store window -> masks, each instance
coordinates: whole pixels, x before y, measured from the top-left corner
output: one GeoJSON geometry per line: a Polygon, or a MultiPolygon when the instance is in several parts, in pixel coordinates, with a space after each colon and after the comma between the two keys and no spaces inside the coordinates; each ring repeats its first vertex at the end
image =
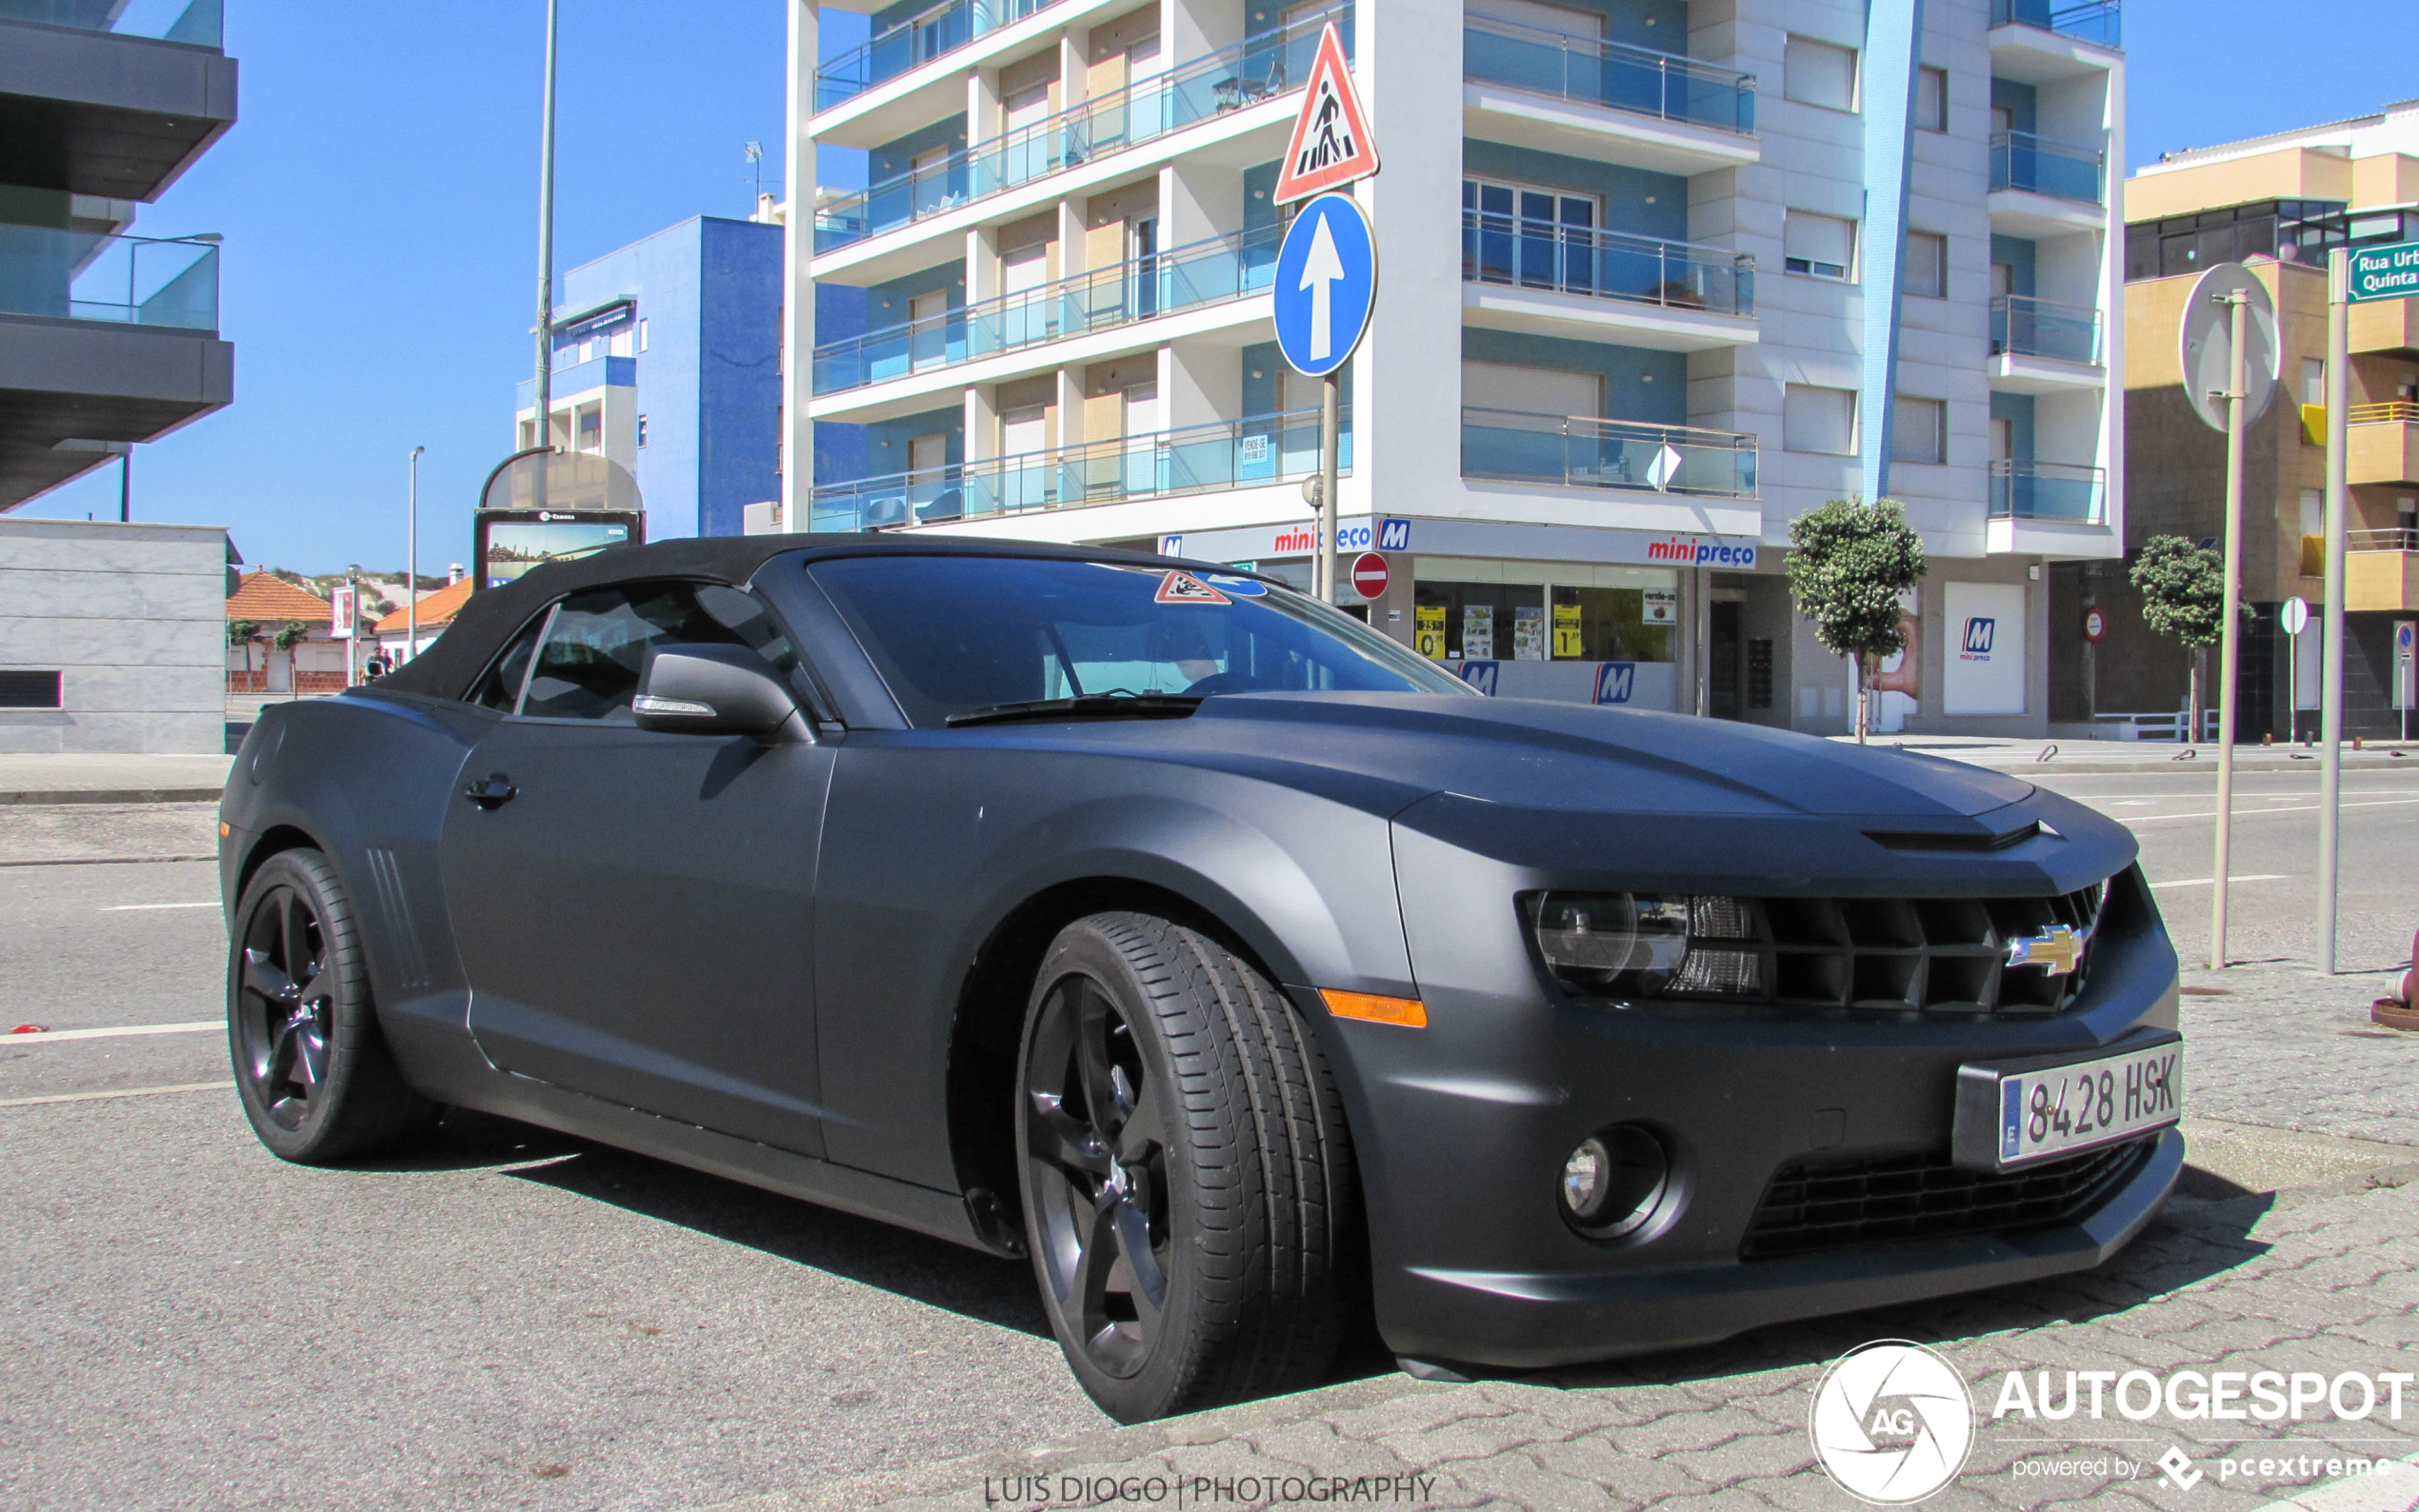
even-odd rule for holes
{"type": "Polygon", "coordinates": [[[1669,586],[1555,586],[1552,589],[1551,650],[1554,660],[1666,663],[1675,660],[1676,574],[1663,568],[1640,573],[1641,579],[1663,578],[1669,586]]]}
{"type": "Polygon", "coordinates": [[[1421,653],[1436,661],[1548,660],[1549,651],[1545,587],[1538,585],[1421,581],[1414,587],[1414,645],[1421,653]]]}

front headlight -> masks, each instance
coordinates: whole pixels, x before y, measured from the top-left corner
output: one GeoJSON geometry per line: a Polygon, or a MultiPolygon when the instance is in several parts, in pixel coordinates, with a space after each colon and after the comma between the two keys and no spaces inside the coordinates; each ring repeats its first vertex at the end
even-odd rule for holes
{"type": "Polygon", "coordinates": [[[1761,932],[1752,901],[1726,896],[1682,895],[1543,893],[1529,898],[1535,940],[1549,966],[1563,984],[1589,995],[1621,999],[1664,997],[1760,998],[1764,991],[1761,932]]]}

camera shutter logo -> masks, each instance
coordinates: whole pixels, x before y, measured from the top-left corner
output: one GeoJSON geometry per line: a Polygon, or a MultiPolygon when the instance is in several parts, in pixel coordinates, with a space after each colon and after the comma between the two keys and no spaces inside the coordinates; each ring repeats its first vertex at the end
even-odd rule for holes
{"type": "Polygon", "coordinates": [[[1816,1386],[1809,1430],[1817,1457],[1834,1482],[1856,1499],[1877,1505],[1906,1505],[1920,1502],[1947,1486],[1962,1470],[1973,1443],[1974,1411],[1969,1392],[1955,1369],[1936,1352],[1906,1341],[1880,1341],[1861,1346],[1832,1363],[1816,1386]]]}

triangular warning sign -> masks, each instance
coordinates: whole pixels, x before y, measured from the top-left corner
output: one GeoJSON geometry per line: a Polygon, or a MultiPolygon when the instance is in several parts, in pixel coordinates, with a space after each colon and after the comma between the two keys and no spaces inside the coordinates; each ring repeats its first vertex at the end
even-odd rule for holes
{"type": "Polygon", "coordinates": [[[1171,570],[1167,573],[1155,596],[1155,603],[1166,604],[1229,605],[1231,600],[1192,574],[1182,570],[1171,570]]]}
{"type": "Polygon", "coordinates": [[[1377,173],[1380,164],[1367,110],[1353,80],[1335,21],[1327,22],[1309,78],[1305,99],[1287,149],[1273,197],[1277,205],[1292,204],[1377,173]]]}

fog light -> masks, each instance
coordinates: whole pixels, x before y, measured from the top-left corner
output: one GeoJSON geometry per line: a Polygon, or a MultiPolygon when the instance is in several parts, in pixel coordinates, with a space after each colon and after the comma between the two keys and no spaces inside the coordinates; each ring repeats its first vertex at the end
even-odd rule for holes
{"type": "Polygon", "coordinates": [[[1669,1163],[1660,1140],[1640,1125],[1620,1124],[1582,1142],[1566,1160],[1560,1182],[1561,1203],[1571,1221],[1593,1237],[1617,1238],[1633,1232],[1649,1222],[1662,1205],[1669,1182],[1669,1163]]]}

